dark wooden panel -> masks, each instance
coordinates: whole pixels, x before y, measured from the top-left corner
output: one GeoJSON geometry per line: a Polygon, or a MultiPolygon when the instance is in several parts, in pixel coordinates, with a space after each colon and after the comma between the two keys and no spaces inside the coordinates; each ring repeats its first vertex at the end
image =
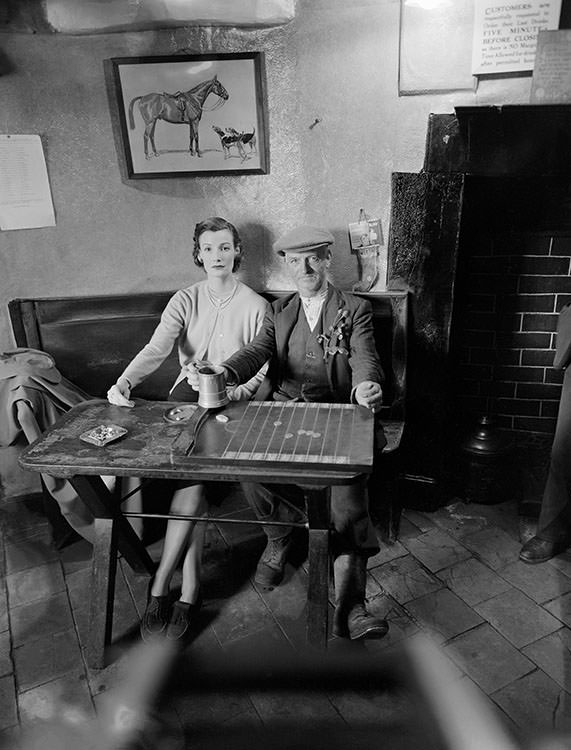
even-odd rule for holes
{"type": "Polygon", "coordinates": [[[455,107],[455,114],[433,114],[429,115],[424,171],[433,172],[461,172],[473,175],[568,175],[568,166],[571,156],[571,106],[562,104],[542,105],[527,105],[455,107]]]}
{"type": "Polygon", "coordinates": [[[466,145],[460,134],[458,119],[454,114],[429,114],[425,158],[423,172],[466,172],[466,145]]]}
{"type": "Polygon", "coordinates": [[[410,353],[407,369],[407,429],[405,433],[406,473],[422,476],[433,481],[445,476],[448,461],[446,432],[449,425],[451,409],[451,374],[448,359],[463,191],[466,177],[461,174],[416,174],[394,173],[393,178],[393,198],[389,244],[389,287],[410,290],[410,353]]]}
{"type": "Polygon", "coordinates": [[[404,419],[406,392],[406,378],[408,354],[408,292],[388,292],[386,293],[362,293],[358,295],[370,301],[373,309],[373,320],[376,349],[379,355],[385,376],[385,383],[383,388],[384,404],[381,414],[383,418],[392,419],[404,419]]]}
{"type": "Polygon", "coordinates": [[[455,107],[461,136],[466,152],[466,161],[463,171],[473,174],[546,175],[568,175],[571,156],[571,106],[562,104],[540,105],[523,105],[455,107]]]}
{"type": "Polygon", "coordinates": [[[169,292],[148,292],[150,293],[95,296],[82,296],[62,298],[40,298],[35,300],[37,316],[40,326],[56,323],[77,322],[99,319],[106,319],[159,317],[173,293],[169,292]]]}
{"type": "MultiPolygon", "coordinates": [[[[151,292],[138,294],[27,299],[12,300],[8,305],[17,346],[42,349],[52,355],[59,369],[66,378],[95,397],[105,397],[107,390],[135,355],[148,341],[172,292],[151,292]]],[[[377,347],[386,377],[384,415],[391,418],[400,418],[404,396],[406,364],[406,334],[407,294],[402,292],[378,292],[359,295],[371,301],[377,347]],[[397,406],[396,410],[390,407],[394,402],[397,406]]],[[[135,389],[135,395],[145,399],[158,400],[165,399],[179,372],[178,356],[175,350],[160,368],[135,389]]],[[[270,303],[287,292],[267,291],[261,293],[270,303]]]]}
{"type": "MultiPolygon", "coordinates": [[[[135,355],[148,341],[160,319],[162,312],[171,295],[170,291],[145,294],[26,299],[13,300],[8,305],[17,346],[42,349],[53,357],[60,372],[74,384],[96,397],[104,397],[109,387],[135,355]]],[[[136,395],[150,399],[165,399],[179,371],[178,357],[174,351],[162,366],[137,389],[136,395]]]]}
{"type": "Polygon", "coordinates": [[[35,305],[33,300],[13,300],[8,303],[9,313],[16,343],[18,347],[41,349],[41,343],[35,310],[35,305]]]}
{"type": "MultiPolygon", "coordinates": [[[[95,397],[104,397],[108,389],[131,360],[149,340],[160,319],[159,315],[154,317],[98,318],[85,319],[62,324],[52,323],[42,326],[42,348],[53,356],[58,368],[65,377],[95,397]]],[[[135,390],[137,396],[152,399],[166,399],[180,369],[177,353],[173,351],[164,364],[135,390]]]]}

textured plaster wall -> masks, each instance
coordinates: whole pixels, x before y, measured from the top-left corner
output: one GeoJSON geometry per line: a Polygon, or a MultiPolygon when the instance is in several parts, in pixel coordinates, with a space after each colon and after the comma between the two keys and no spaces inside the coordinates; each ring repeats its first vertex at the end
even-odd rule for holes
{"type": "Polygon", "coordinates": [[[386,240],[389,228],[391,172],[422,169],[428,113],[453,111],[453,105],[528,102],[529,79],[495,81],[473,92],[398,98],[399,0],[298,0],[295,20],[285,26],[259,30],[198,28],[82,36],[0,33],[0,48],[9,62],[9,70],[1,79],[0,133],[40,133],[43,139],[56,214],[57,227],[0,233],[0,351],[14,345],[5,303],[14,297],[81,295],[176,289],[200,278],[200,272],[190,261],[190,242],[195,221],[217,213],[237,223],[243,235],[247,255],[242,277],[254,287],[288,288],[287,279],[271,254],[271,243],[281,232],[298,223],[311,222],[328,226],[336,237],[333,279],[347,289],[357,280],[357,265],[349,251],[346,224],[356,219],[360,208],[382,220],[386,240]],[[174,54],[182,50],[195,53],[263,50],[266,56],[270,143],[270,174],[264,175],[126,181],[121,178],[102,61],[112,57],[174,54]]]}

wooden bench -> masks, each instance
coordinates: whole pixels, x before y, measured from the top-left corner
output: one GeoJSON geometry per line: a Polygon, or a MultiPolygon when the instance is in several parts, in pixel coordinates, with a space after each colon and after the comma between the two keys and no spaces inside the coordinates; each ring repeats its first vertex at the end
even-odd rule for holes
{"type": "MultiPolygon", "coordinates": [[[[63,376],[94,397],[105,398],[107,390],[134,356],[148,341],[172,292],[150,292],[120,295],[16,299],[9,302],[9,313],[17,346],[42,350],[51,355],[63,376]]],[[[400,291],[359,294],[372,303],[375,340],[386,378],[381,418],[387,435],[388,443],[376,465],[369,484],[372,518],[384,537],[390,541],[397,537],[400,512],[398,497],[398,478],[400,471],[399,449],[405,424],[408,305],[408,294],[400,291]]],[[[179,371],[178,355],[174,351],[160,368],[135,389],[134,395],[148,400],[164,400],[179,371]]],[[[261,294],[272,302],[285,292],[268,291],[261,294]]]]}

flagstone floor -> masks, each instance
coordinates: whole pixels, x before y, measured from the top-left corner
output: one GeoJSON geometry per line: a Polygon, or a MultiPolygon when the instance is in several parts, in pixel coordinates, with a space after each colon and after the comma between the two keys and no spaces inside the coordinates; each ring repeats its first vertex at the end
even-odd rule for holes
{"type": "MultiPolygon", "coordinates": [[[[262,532],[254,526],[210,525],[204,559],[204,606],[196,636],[181,655],[160,699],[164,727],[156,747],[252,747],[251,729],[271,731],[274,722],[287,722],[290,746],[334,746],[350,730],[354,747],[441,747],[436,740],[419,744],[417,732],[423,732],[416,704],[408,698],[407,688],[393,687],[391,658],[422,632],[436,644],[448,675],[488,707],[517,746],[540,747],[538,737],[553,736],[552,748],[571,746],[571,553],[566,553],[543,565],[526,566],[517,559],[521,543],[531,532],[533,523],[520,517],[514,501],[494,506],[468,505],[458,501],[431,513],[405,510],[398,542],[384,547],[369,563],[367,593],[369,607],[389,618],[390,632],[384,639],[353,647],[334,639],[330,643],[331,659],[345,658],[347,652],[379,669],[381,687],[367,684],[340,691],[325,680],[323,689],[292,684],[278,692],[250,685],[231,691],[220,673],[220,688],[197,691],[193,676],[207,663],[259,665],[264,659],[303,664],[307,568],[302,544],[283,584],[273,591],[262,591],[253,584],[254,566],[264,544],[262,532]]],[[[124,677],[129,654],[139,647],[138,620],[145,602],[147,579],[135,575],[121,559],[118,574],[113,636],[106,669],[89,670],[85,657],[89,597],[91,549],[83,540],[57,551],[37,492],[6,480],[0,504],[0,741],[7,747],[34,746],[21,729],[38,726],[38,722],[64,717],[74,732],[89,725],[124,677]]],[[[248,517],[250,512],[239,490],[230,491],[220,510],[248,517]]],[[[287,745],[270,733],[264,736],[264,744],[287,745]]],[[[160,554],[160,540],[148,548],[154,558],[160,554]]],[[[45,736],[38,746],[51,747],[45,736]]]]}

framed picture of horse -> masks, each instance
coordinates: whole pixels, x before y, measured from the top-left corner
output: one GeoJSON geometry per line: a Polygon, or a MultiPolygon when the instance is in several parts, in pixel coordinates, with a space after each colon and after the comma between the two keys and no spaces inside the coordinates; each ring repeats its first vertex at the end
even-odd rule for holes
{"type": "Polygon", "coordinates": [[[269,166],[267,116],[263,52],[244,53],[162,56],[111,59],[128,177],[135,179],[236,174],[267,174],[269,166]]]}

